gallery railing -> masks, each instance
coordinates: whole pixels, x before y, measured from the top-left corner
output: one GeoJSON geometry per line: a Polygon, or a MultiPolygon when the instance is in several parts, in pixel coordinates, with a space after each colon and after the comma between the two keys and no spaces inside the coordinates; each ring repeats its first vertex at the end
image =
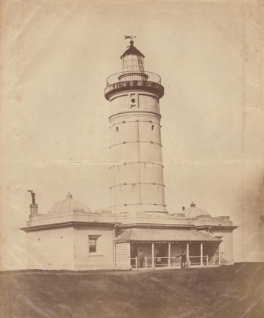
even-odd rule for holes
{"type": "Polygon", "coordinates": [[[128,71],[124,72],[116,73],[108,77],[106,81],[106,85],[107,87],[114,84],[119,82],[134,81],[138,81],[151,82],[159,84],[161,84],[161,77],[158,75],[154,73],[146,71],[142,72],[138,71],[128,71]]]}

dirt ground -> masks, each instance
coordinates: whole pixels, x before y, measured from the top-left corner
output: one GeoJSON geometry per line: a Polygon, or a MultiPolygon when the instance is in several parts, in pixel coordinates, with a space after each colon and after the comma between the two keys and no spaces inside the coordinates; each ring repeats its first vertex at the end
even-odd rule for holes
{"type": "Polygon", "coordinates": [[[219,268],[172,270],[131,271],[90,271],[85,272],[55,271],[34,271],[0,272],[0,318],[7,318],[47,318],[66,318],[70,317],[77,318],[102,318],[107,317],[124,318],[128,317],[157,318],[199,318],[264,318],[264,264],[241,264],[231,266],[223,266],[219,268]]]}

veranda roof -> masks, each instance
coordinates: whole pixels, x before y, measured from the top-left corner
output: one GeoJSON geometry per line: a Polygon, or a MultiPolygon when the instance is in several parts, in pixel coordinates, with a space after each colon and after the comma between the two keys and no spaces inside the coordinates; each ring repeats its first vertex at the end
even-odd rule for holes
{"type": "Polygon", "coordinates": [[[221,240],[208,233],[203,232],[195,230],[166,229],[139,229],[136,228],[132,229],[127,229],[122,232],[115,240],[117,242],[220,242],[221,240]]]}

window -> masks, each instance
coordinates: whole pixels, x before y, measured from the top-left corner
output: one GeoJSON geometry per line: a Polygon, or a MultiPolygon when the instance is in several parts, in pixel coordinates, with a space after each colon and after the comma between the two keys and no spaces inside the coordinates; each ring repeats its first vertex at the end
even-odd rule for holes
{"type": "Polygon", "coordinates": [[[96,243],[97,239],[89,239],[89,252],[91,253],[95,253],[96,251],[96,243]]]}
{"type": "Polygon", "coordinates": [[[90,235],[88,236],[89,242],[89,253],[96,253],[97,251],[97,240],[99,237],[99,235],[90,235]]]}
{"type": "Polygon", "coordinates": [[[154,130],[154,125],[152,125],[152,130],[154,130]]]}
{"type": "Polygon", "coordinates": [[[131,108],[136,107],[137,102],[136,99],[136,94],[130,94],[130,106],[131,108]]]}
{"type": "Polygon", "coordinates": [[[116,132],[120,131],[119,130],[118,126],[117,128],[116,126],[116,132]]]}

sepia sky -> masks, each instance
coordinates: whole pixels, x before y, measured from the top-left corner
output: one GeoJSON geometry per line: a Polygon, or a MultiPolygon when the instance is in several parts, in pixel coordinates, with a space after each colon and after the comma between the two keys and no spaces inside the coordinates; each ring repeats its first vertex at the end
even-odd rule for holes
{"type": "Polygon", "coordinates": [[[27,189],[35,190],[40,213],[47,213],[51,206],[71,192],[74,198],[87,204],[92,210],[108,209],[110,200],[109,191],[109,131],[108,116],[109,106],[103,94],[107,77],[122,70],[120,56],[129,44],[123,35],[136,35],[135,45],[145,56],[145,69],[161,76],[166,95],[160,100],[162,119],[162,134],[166,204],[169,212],[179,212],[193,201],[213,216],[228,215],[239,227],[234,233],[234,249],[235,261],[258,261],[262,259],[260,240],[259,218],[263,211],[263,111],[261,67],[262,31],[261,19],[262,7],[252,1],[248,5],[239,1],[218,2],[180,1],[106,1],[34,0],[20,1],[3,1],[2,72],[3,87],[1,117],[1,213],[2,269],[26,268],[26,234],[18,228],[25,226],[29,213],[30,196],[27,189]]]}

